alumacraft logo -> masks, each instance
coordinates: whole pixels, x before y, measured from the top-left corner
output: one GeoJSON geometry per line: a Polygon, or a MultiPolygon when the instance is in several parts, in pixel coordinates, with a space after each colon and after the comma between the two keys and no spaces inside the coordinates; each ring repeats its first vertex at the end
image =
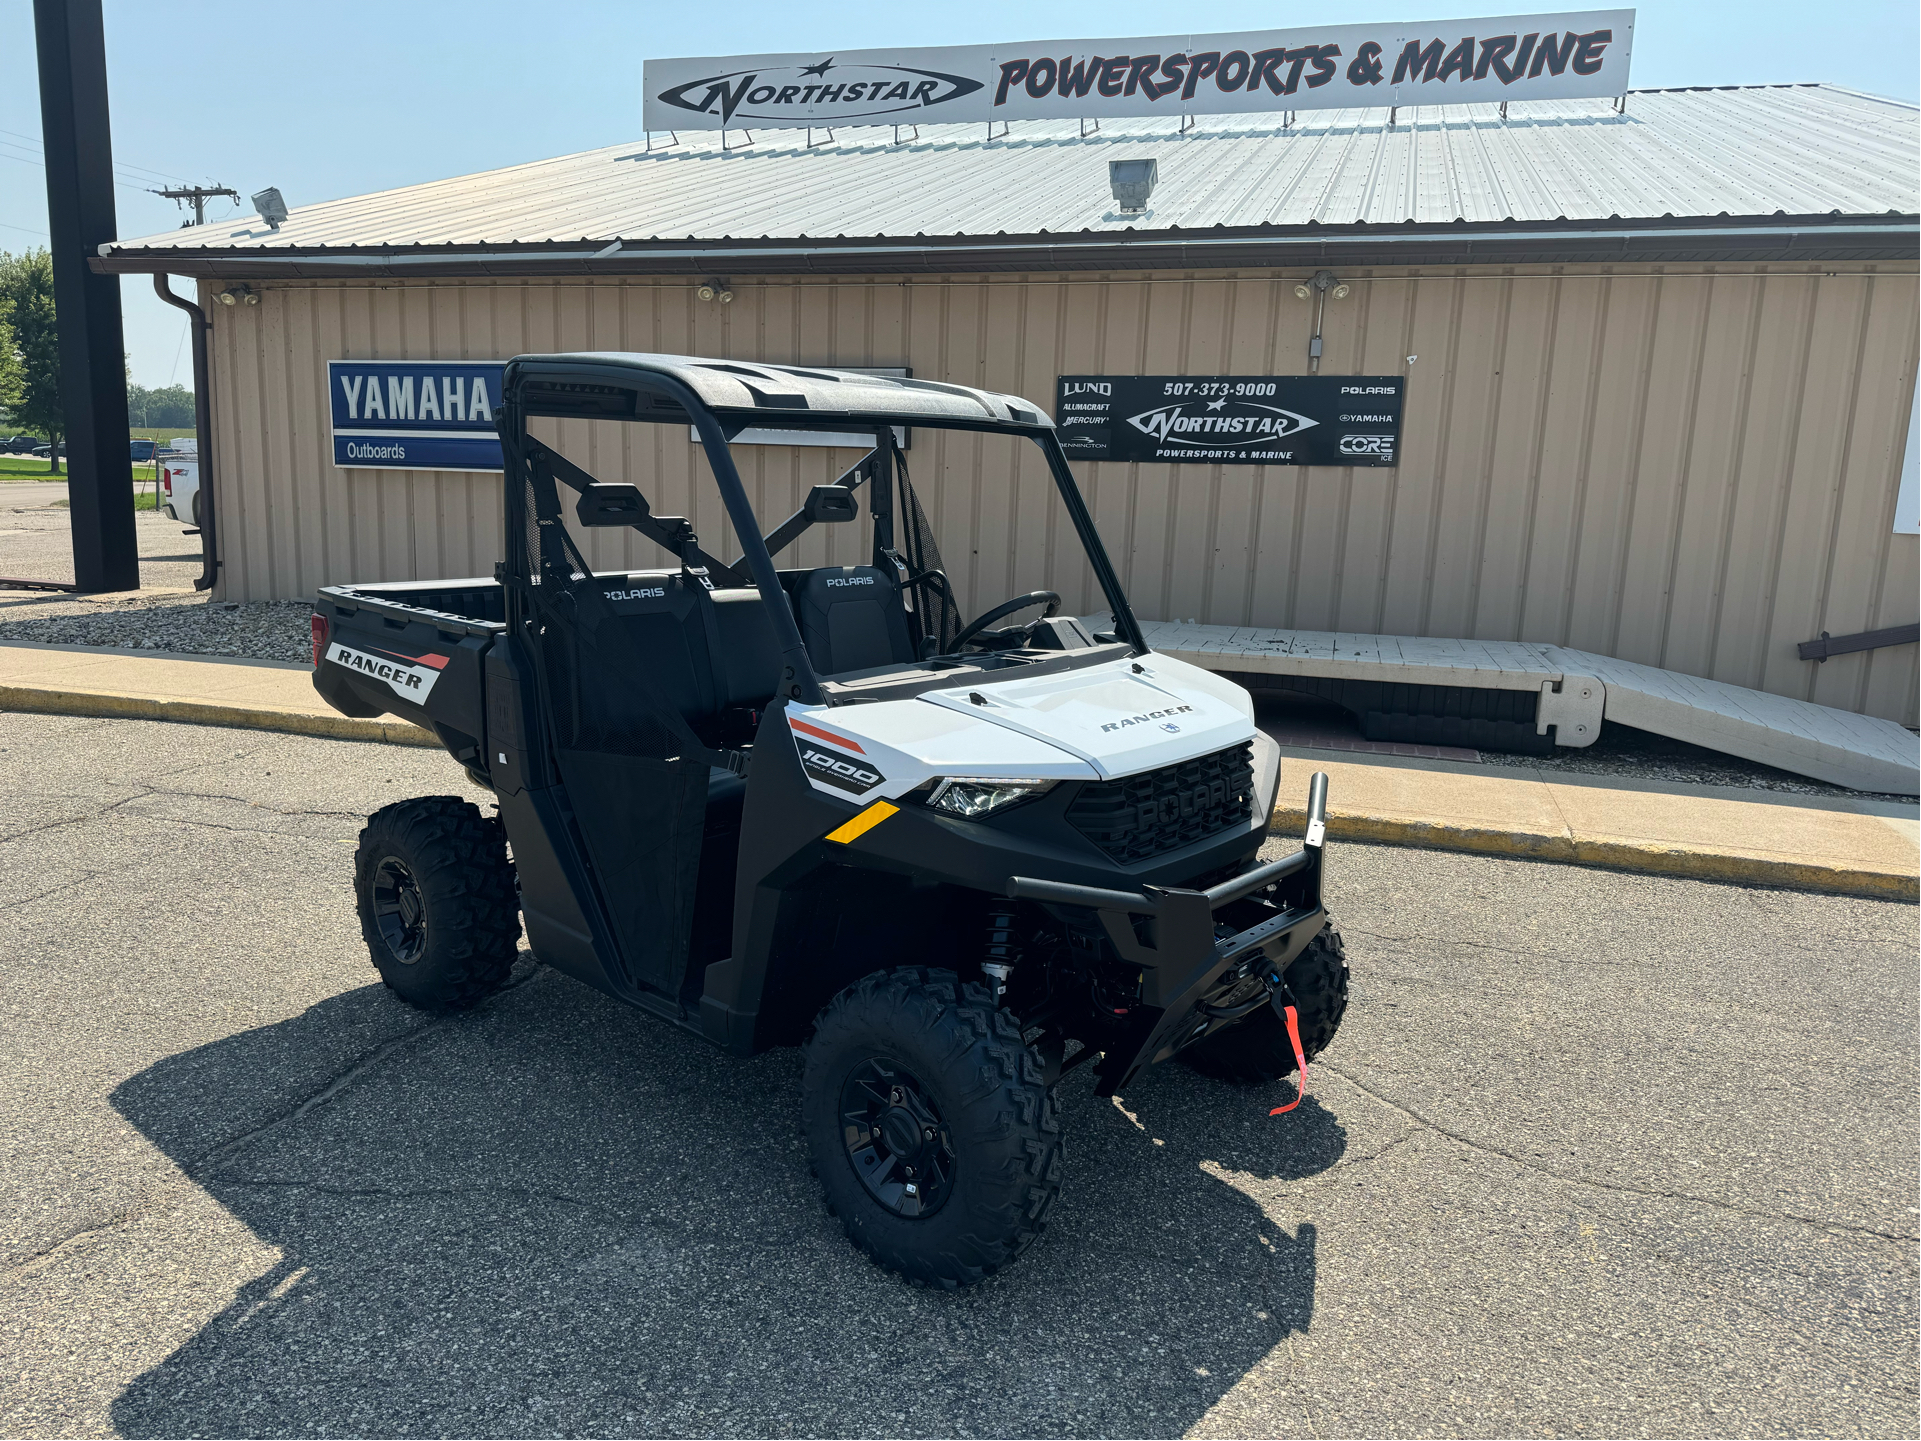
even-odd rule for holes
{"type": "MultiPolygon", "coordinates": [[[[1194,708],[1190,704],[1135,715],[1116,722],[1103,723],[1102,728],[1103,733],[1164,720],[1168,717],[1192,712],[1194,708]]],[[[1163,726],[1163,729],[1178,729],[1172,726],[1163,726]]]]}
{"type": "Polygon", "coordinates": [[[857,63],[841,66],[830,56],[812,65],[756,68],[700,78],[660,92],[656,100],[695,113],[718,114],[725,124],[744,123],[751,120],[779,123],[853,123],[861,119],[935,108],[984,88],[980,80],[914,67],[857,63]]]}
{"type": "Polygon", "coordinates": [[[335,642],[328,651],[327,659],[350,669],[383,681],[398,694],[416,703],[424,703],[450,657],[431,653],[419,656],[369,654],[335,642]]]}
{"type": "Polygon", "coordinates": [[[1319,421],[1279,407],[1225,398],[1208,401],[1186,401],[1164,406],[1129,417],[1127,423],[1164,445],[1210,450],[1265,445],[1319,425],[1319,421]]]}

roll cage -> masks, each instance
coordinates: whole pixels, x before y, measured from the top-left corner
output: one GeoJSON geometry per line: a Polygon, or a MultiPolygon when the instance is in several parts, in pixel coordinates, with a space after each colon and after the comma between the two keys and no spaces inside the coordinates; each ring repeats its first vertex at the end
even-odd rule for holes
{"type": "MultiPolygon", "coordinates": [[[[804,367],[629,353],[584,353],[517,358],[506,366],[497,423],[510,477],[530,486],[530,498],[551,493],[556,482],[578,493],[576,516],[583,526],[633,528],[679,559],[684,586],[711,617],[713,592],[743,586],[759,591],[781,659],[776,698],[829,706],[840,700],[802,634],[773,557],[818,521],[855,517],[854,497],[865,486],[873,523],[872,565],[893,577],[909,601],[917,657],[939,656],[955,636],[953,592],[930,543],[893,429],[905,425],[1012,435],[1036,441],[1113,619],[1112,639],[1143,655],[1148,649],[1054,432],[1053,421],[1022,399],[944,383],[804,367]],[[693,425],[743,554],[726,562],[707,551],[686,518],[656,515],[637,485],[600,481],[526,430],[536,417],[693,425]],[[753,510],[731,453],[730,442],[748,428],[770,425],[783,429],[872,434],[874,447],[830,485],[816,486],[801,509],[766,531],[753,510]]],[[[534,499],[506,507],[508,559],[502,568],[510,630],[531,615],[531,590],[545,581],[574,587],[592,575],[554,514],[534,499]]],[[[683,748],[738,772],[741,759],[682,733],[683,748]]]]}

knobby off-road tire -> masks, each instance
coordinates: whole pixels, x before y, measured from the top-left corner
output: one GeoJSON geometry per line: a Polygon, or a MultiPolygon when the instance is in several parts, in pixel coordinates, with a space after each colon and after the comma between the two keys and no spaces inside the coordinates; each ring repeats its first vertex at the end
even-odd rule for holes
{"type": "Polygon", "coordinates": [[[849,1239],[875,1261],[917,1284],[953,1289],[973,1284],[1011,1263],[1040,1235],[1063,1178],[1063,1146],[1055,1098],[1045,1082],[1042,1059],[1024,1044],[1016,1018],[996,1006],[986,990],[942,969],[906,968],[867,976],[837,996],[821,1013],[805,1052],[803,1123],[814,1171],[849,1239]],[[929,1209],[900,1194],[910,1163],[929,1209]]]}
{"type": "Polygon", "coordinates": [[[424,1010],[440,1012],[468,1009],[504,984],[516,955],[519,932],[518,901],[502,828],[468,802],[450,795],[401,801],[375,812],[361,832],[355,862],[355,891],[364,940],[385,984],[406,1002],[424,1010]]]}
{"type": "MultiPolygon", "coordinates": [[[[1282,1012],[1270,1004],[1244,1020],[1179,1053],[1181,1059],[1200,1073],[1238,1084],[1272,1083],[1296,1071],[1296,1062],[1282,1012]]],[[[1346,1010],[1349,996],[1349,971],[1340,934],[1329,924],[1285,971],[1284,979],[1296,1006],[1303,1051],[1311,1061],[1331,1043],[1346,1010]]]]}

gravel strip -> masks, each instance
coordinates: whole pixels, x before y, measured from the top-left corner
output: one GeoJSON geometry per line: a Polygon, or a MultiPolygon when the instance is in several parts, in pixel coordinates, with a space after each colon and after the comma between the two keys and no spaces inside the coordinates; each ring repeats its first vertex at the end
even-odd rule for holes
{"type": "Polygon", "coordinates": [[[0,640],[155,650],[188,654],[298,662],[311,660],[309,617],[313,608],[305,602],[229,603],[210,602],[203,596],[153,595],[111,602],[81,601],[68,597],[0,612],[0,640]]]}

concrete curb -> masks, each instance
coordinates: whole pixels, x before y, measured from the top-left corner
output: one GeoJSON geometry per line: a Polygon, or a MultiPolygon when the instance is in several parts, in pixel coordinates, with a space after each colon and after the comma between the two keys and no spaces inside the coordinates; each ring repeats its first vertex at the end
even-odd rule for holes
{"type": "MultiPolygon", "coordinates": [[[[1651,842],[1586,839],[1571,834],[1446,823],[1408,816],[1342,814],[1337,797],[1328,818],[1329,838],[1608,868],[1632,872],[1911,902],[1921,898],[1921,881],[1911,874],[1651,842]]],[[[338,714],[122,694],[81,689],[0,684],[0,710],[117,719],[140,719],[259,730],[332,739],[427,747],[440,745],[433,733],[404,721],[349,718],[338,714]]],[[[1270,822],[1276,831],[1299,835],[1305,827],[1305,810],[1297,805],[1276,809],[1270,822]]]]}
{"type": "Polygon", "coordinates": [[[430,747],[441,744],[431,732],[407,722],[358,719],[330,713],[315,713],[79,690],[0,684],[0,711],[149,720],[260,730],[335,739],[430,747]]]}
{"type": "MultiPolygon", "coordinates": [[[[1587,840],[1569,836],[1471,827],[1397,817],[1341,815],[1331,808],[1327,820],[1328,838],[1574,864],[1691,879],[1804,890],[1868,898],[1905,901],[1921,900],[1921,881],[1913,875],[1651,843],[1587,840]]],[[[1305,829],[1306,815],[1304,807],[1280,807],[1270,823],[1277,830],[1299,836],[1305,829]]]]}

